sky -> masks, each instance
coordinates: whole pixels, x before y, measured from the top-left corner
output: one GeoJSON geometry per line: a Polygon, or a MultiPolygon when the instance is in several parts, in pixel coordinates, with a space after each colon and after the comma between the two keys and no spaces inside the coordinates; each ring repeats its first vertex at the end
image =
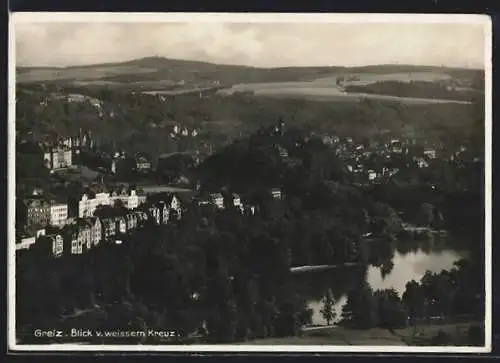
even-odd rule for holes
{"type": "Polygon", "coordinates": [[[14,25],[15,34],[16,66],[64,66],[126,61],[151,56],[263,67],[306,66],[354,66],[378,64],[406,64],[477,68],[484,68],[485,25],[468,23],[359,23],[307,23],[301,22],[249,23],[207,22],[159,23],[61,22],[21,22],[14,25]]]}

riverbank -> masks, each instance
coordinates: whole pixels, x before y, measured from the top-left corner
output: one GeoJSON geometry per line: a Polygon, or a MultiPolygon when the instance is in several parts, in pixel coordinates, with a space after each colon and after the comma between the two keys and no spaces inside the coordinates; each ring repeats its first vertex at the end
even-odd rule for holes
{"type": "Polygon", "coordinates": [[[402,329],[396,329],[392,332],[386,329],[379,328],[375,328],[363,330],[346,328],[341,326],[312,327],[303,331],[301,336],[277,338],[268,338],[249,341],[243,344],[262,345],[359,345],[369,346],[392,345],[403,346],[432,345],[431,340],[441,331],[449,335],[453,341],[462,341],[467,335],[468,329],[472,326],[477,326],[481,323],[478,321],[461,322],[444,324],[435,323],[418,325],[416,329],[413,327],[409,327],[402,329]]]}
{"type": "Polygon", "coordinates": [[[353,267],[357,265],[357,264],[358,263],[348,262],[343,264],[329,265],[308,265],[293,267],[289,268],[292,273],[319,271],[326,270],[335,268],[344,267],[353,267]]]}

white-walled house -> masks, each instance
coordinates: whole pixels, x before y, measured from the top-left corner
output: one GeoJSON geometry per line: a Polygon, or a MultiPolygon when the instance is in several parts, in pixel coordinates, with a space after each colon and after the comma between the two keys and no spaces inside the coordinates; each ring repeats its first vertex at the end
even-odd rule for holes
{"type": "Polygon", "coordinates": [[[127,225],[126,218],[120,216],[115,219],[116,227],[116,232],[121,234],[125,234],[127,231],[127,225]]]}
{"type": "Polygon", "coordinates": [[[371,181],[376,179],[377,175],[377,173],[373,170],[369,170],[367,171],[368,179],[369,180],[371,181]]]}
{"type": "Polygon", "coordinates": [[[62,227],[67,223],[68,215],[68,204],[66,203],[51,201],[50,206],[50,225],[58,227],[62,227]]]}
{"type": "Polygon", "coordinates": [[[34,236],[23,236],[25,237],[21,237],[20,241],[16,243],[16,251],[19,250],[29,249],[36,241],[36,237],[34,236]]]}
{"type": "Polygon", "coordinates": [[[210,196],[211,199],[213,204],[215,205],[217,209],[224,209],[224,199],[221,193],[214,193],[210,194],[210,196]]]}
{"type": "Polygon", "coordinates": [[[106,217],[108,218],[101,218],[102,234],[102,240],[108,240],[116,235],[116,224],[114,218],[110,217],[106,217]]]}
{"type": "Polygon", "coordinates": [[[102,224],[100,218],[96,217],[92,217],[91,219],[90,217],[91,231],[91,235],[92,245],[97,246],[100,242],[102,238],[102,224]]]}
{"type": "Polygon", "coordinates": [[[281,199],[282,197],[282,193],[280,189],[278,188],[274,188],[272,189],[271,190],[271,196],[275,199],[281,199]]]}
{"type": "Polygon", "coordinates": [[[83,218],[92,217],[95,211],[99,205],[112,205],[109,193],[105,192],[101,192],[94,195],[90,194],[83,194],[78,204],[78,217],[83,218]]]}
{"type": "Polygon", "coordinates": [[[233,205],[234,207],[239,208],[242,213],[244,210],[243,203],[242,205],[241,199],[239,195],[235,193],[232,194],[233,205]]]}
{"type": "Polygon", "coordinates": [[[99,205],[110,206],[114,206],[117,201],[121,201],[126,208],[131,210],[135,209],[145,202],[145,197],[141,195],[138,195],[137,191],[133,189],[129,190],[117,190],[110,192],[101,192],[93,194],[89,193],[83,194],[78,204],[78,214],[79,218],[92,217],[95,211],[99,205]]]}
{"type": "Polygon", "coordinates": [[[154,222],[157,224],[161,224],[161,215],[160,210],[157,205],[150,205],[148,208],[149,213],[152,217],[154,222]]]}
{"type": "Polygon", "coordinates": [[[52,253],[54,257],[59,257],[63,255],[64,249],[64,242],[63,237],[59,234],[54,234],[52,235],[48,235],[47,238],[49,238],[52,242],[52,253]]]}

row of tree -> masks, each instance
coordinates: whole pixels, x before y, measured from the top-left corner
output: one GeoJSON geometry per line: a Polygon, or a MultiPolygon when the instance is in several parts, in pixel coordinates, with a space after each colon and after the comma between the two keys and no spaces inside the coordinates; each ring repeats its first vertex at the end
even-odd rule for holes
{"type": "Polygon", "coordinates": [[[414,326],[416,333],[419,325],[427,324],[433,319],[441,319],[452,318],[466,315],[470,318],[481,320],[484,318],[484,278],[479,261],[462,259],[456,262],[454,267],[450,270],[444,270],[438,273],[426,272],[419,282],[413,280],[406,283],[405,292],[400,296],[395,289],[374,290],[365,282],[358,287],[349,291],[347,295],[347,303],[342,307],[342,316],[337,316],[334,308],[336,303],[332,290],[328,290],[323,299],[323,305],[321,312],[328,325],[339,319],[340,324],[359,329],[367,329],[375,327],[385,328],[391,330],[405,327],[409,325],[414,326]]]}

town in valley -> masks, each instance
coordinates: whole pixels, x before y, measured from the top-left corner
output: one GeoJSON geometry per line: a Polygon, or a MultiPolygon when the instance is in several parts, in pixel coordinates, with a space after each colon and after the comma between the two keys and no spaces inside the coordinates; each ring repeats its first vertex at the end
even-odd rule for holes
{"type": "MultiPolygon", "coordinates": [[[[139,54],[132,60],[58,64],[16,64],[15,163],[15,219],[16,339],[19,344],[77,343],[94,344],[199,344],[481,346],[485,344],[484,254],[485,72],[481,66],[403,65],[368,59],[365,66],[283,64],[265,67],[195,57],[139,54]],[[132,331],[176,332],[171,334],[127,334],[132,331]],[[55,330],[75,334],[33,334],[55,330]],[[86,333],[113,330],[115,335],[86,333]]],[[[19,31],[18,59],[29,59],[29,44],[19,31]]],[[[71,25],[79,37],[92,33],[92,23],[71,25]]],[[[44,40],[60,25],[48,23],[44,40]]],[[[475,33],[472,25],[456,25],[465,32],[475,33]]],[[[235,34],[242,30],[223,25],[224,31],[235,34]]],[[[132,24],[141,35],[145,24],[132,24]]],[[[277,33],[292,25],[275,25],[277,33]]],[[[256,23],[251,31],[260,32],[256,23]]]]}

